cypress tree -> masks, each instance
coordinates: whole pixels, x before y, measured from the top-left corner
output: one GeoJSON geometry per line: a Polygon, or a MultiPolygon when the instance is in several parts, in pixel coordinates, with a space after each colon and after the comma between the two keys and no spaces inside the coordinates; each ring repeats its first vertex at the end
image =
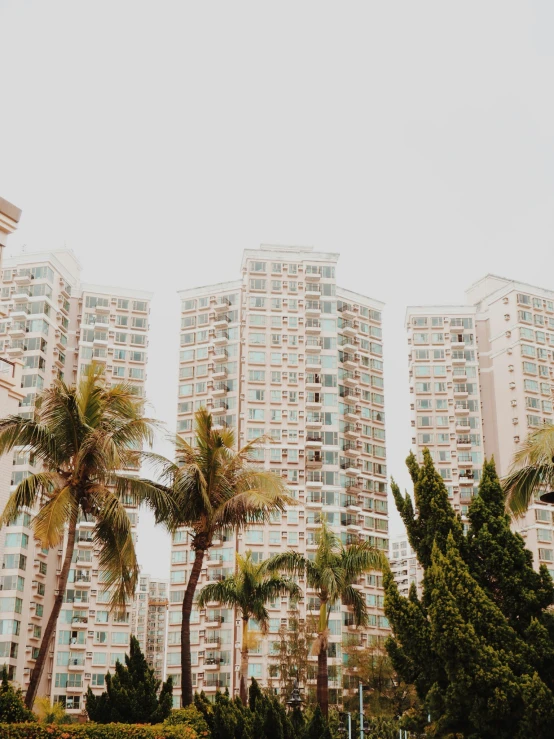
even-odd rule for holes
{"type": "Polygon", "coordinates": [[[88,689],[86,703],[86,709],[90,719],[98,723],[108,723],[113,722],[150,724],[162,722],[170,713],[172,706],[172,678],[165,682],[158,697],[161,681],[155,678],[154,670],[148,666],[137,639],[132,635],[129,654],[125,656],[125,666],[117,661],[113,677],[109,672],[106,676],[106,691],[97,697],[88,689]]]}
{"type": "Polygon", "coordinates": [[[36,721],[36,716],[25,706],[22,695],[21,690],[14,688],[9,681],[7,665],[3,665],[2,670],[2,678],[0,686],[0,723],[8,724],[13,723],[31,722],[36,721]]]}
{"type": "Polygon", "coordinates": [[[413,587],[408,598],[401,597],[390,572],[385,573],[385,608],[395,635],[387,641],[387,647],[395,668],[405,681],[414,683],[424,706],[421,725],[428,710],[433,720],[429,735],[440,737],[461,736],[473,739],[521,739],[531,735],[543,739],[550,736],[554,716],[552,615],[547,609],[552,601],[552,583],[546,571],[535,572],[521,537],[511,531],[504,507],[504,496],[492,461],[485,463],[479,494],[469,507],[469,532],[464,536],[460,521],[449,504],[444,483],[434,469],[429,453],[425,450],[423,465],[418,467],[412,455],[407,461],[416,491],[416,508],[395,489],[396,502],[408,530],[408,536],[424,569],[423,596],[420,601],[413,587]]]}

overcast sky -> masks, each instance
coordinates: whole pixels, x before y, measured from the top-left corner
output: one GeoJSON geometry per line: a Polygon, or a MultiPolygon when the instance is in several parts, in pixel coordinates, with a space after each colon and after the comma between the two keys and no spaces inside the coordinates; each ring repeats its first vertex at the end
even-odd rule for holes
{"type": "MultiPolygon", "coordinates": [[[[241,250],[267,243],[308,245],[341,253],[337,279],[342,286],[385,301],[386,398],[389,472],[405,483],[404,462],[411,438],[404,312],[407,304],[461,302],[465,288],[488,271],[554,289],[553,212],[554,178],[554,2],[443,2],[220,2],[33,2],[0,0],[0,194],[24,210],[19,231],[11,237],[8,254],[69,246],[83,264],[83,280],[153,290],[148,393],[157,416],[174,428],[177,378],[178,289],[239,277],[241,250]]],[[[168,576],[169,542],[143,515],[139,536],[139,556],[145,572],[168,576]]]]}

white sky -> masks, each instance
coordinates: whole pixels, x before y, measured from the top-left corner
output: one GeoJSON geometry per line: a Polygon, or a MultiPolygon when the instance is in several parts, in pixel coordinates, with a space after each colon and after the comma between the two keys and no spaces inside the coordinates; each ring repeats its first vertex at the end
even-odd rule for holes
{"type": "MultiPolygon", "coordinates": [[[[404,483],[404,461],[411,439],[404,313],[407,304],[460,302],[466,286],[490,271],[553,289],[554,101],[554,2],[481,2],[250,2],[33,2],[0,0],[0,194],[24,210],[20,228],[11,238],[9,253],[69,246],[78,254],[85,280],[153,290],[148,395],[158,416],[174,428],[177,375],[178,289],[239,277],[241,250],[265,243],[298,244],[340,252],[339,284],[385,301],[386,392],[389,471],[404,483]]],[[[161,577],[169,573],[169,542],[143,515],[139,537],[139,556],[145,570],[161,577]]]]}

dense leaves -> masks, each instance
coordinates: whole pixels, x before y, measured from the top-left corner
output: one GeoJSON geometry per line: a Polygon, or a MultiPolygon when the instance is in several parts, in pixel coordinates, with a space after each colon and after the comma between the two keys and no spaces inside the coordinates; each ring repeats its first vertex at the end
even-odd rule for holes
{"type": "Polygon", "coordinates": [[[34,721],[37,719],[32,712],[26,708],[20,690],[14,688],[8,680],[8,671],[5,664],[2,669],[2,681],[0,685],[0,724],[7,724],[34,721]]]}
{"type": "Polygon", "coordinates": [[[172,708],[172,681],[170,677],[163,685],[158,695],[161,682],[155,678],[153,669],[149,667],[136,638],[131,636],[130,654],[125,656],[125,666],[117,661],[113,677],[109,672],[106,676],[106,691],[96,697],[89,688],[87,693],[86,708],[89,718],[93,721],[103,724],[114,722],[132,724],[136,723],[155,724],[161,722],[169,716],[172,708]]]}
{"type": "Polygon", "coordinates": [[[422,467],[418,467],[412,455],[408,460],[415,490],[415,511],[408,497],[402,497],[395,485],[394,495],[411,543],[425,569],[422,599],[412,589],[409,598],[400,597],[390,571],[385,574],[385,609],[395,633],[387,645],[394,667],[406,682],[414,684],[425,707],[418,719],[412,711],[410,726],[422,729],[427,722],[427,711],[432,719],[426,731],[430,736],[443,737],[461,736],[470,739],[522,739],[531,735],[542,739],[550,736],[554,712],[553,678],[554,660],[552,615],[548,609],[554,594],[552,582],[546,570],[535,572],[521,537],[511,531],[502,490],[493,462],[485,462],[479,494],[469,507],[469,527],[466,535],[448,500],[446,489],[426,450],[422,467]]]}

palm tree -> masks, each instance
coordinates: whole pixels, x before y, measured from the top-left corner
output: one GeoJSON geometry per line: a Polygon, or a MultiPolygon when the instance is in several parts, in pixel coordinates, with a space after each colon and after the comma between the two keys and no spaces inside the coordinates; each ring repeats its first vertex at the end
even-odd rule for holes
{"type": "Polygon", "coordinates": [[[204,558],[214,539],[230,529],[239,530],[251,523],[268,521],[273,510],[284,510],[285,504],[294,505],[295,501],[287,495],[287,490],[281,478],[269,471],[252,467],[252,454],[261,439],[255,440],[235,451],[235,433],[230,428],[214,429],[211,414],[203,407],[195,413],[195,440],[192,446],[178,436],[176,440],[176,463],[152,454],[148,456],[159,468],[158,488],[171,495],[175,507],[165,522],[171,532],[180,527],[188,528],[191,535],[191,547],[194,552],[194,561],[185,591],[182,606],[181,649],[182,701],[184,706],[191,704],[193,700],[190,644],[190,619],[196,590],[204,558]]]}
{"type": "Polygon", "coordinates": [[[111,591],[111,607],[120,608],[134,593],[138,569],[128,516],[122,501],[123,494],[134,495],[136,501],[151,504],[158,519],[168,515],[169,498],[154,486],[132,479],[132,490],[126,490],[129,478],[118,476],[116,471],[138,466],[141,445],[151,443],[156,422],[143,416],[143,403],[128,385],[105,386],[100,368],[93,366],[77,386],[68,386],[59,379],[38,397],[33,420],[11,415],[0,420],[0,455],[20,446],[41,463],[42,470],[25,478],[11,494],[0,519],[0,526],[14,522],[22,511],[29,509],[36,511],[32,524],[35,536],[43,548],[56,548],[67,534],[65,554],[52,610],[49,616],[25,698],[26,706],[32,708],[66,590],[74,549],[79,516],[90,517],[95,523],[93,537],[96,547],[100,550],[99,565],[104,574],[104,586],[111,591]]]}
{"type": "Polygon", "coordinates": [[[269,615],[265,606],[268,601],[279,596],[287,595],[295,600],[301,596],[301,590],[293,579],[273,573],[268,573],[265,568],[265,562],[255,563],[250,552],[246,552],[246,556],[237,555],[237,570],[235,574],[220,581],[204,586],[197,599],[199,607],[204,608],[210,601],[217,601],[226,607],[240,609],[242,621],[242,640],[240,674],[240,698],[245,706],[247,702],[248,643],[248,625],[251,618],[258,622],[263,634],[267,633],[269,615]]]}
{"type": "Polygon", "coordinates": [[[367,542],[361,541],[344,547],[336,534],[331,530],[323,518],[320,530],[317,534],[317,548],[314,558],[310,559],[295,551],[290,551],[273,555],[265,564],[269,572],[284,571],[306,577],[307,587],[316,590],[320,601],[317,638],[312,645],[312,654],[317,653],[318,659],[317,688],[317,701],[324,715],[328,716],[328,670],[327,666],[328,644],[328,624],[332,607],[339,602],[352,608],[354,621],[357,626],[368,626],[368,616],[363,593],[355,587],[357,581],[364,573],[384,567],[384,556],[367,542]]]}
{"type": "Polygon", "coordinates": [[[554,489],[554,425],[546,424],[539,429],[530,433],[519,449],[514,455],[512,466],[508,475],[503,481],[503,486],[506,496],[508,507],[515,516],[520,516],[525,513],[536,494],[554,489]]]}

